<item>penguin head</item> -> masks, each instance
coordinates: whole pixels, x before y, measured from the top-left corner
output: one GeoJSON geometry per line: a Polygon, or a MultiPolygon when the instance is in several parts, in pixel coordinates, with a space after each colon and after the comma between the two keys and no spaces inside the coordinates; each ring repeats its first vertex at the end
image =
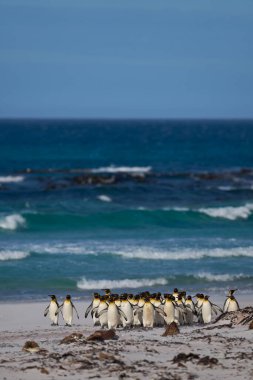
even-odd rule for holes
{"type": "Polygon", "coordinates": [[[49,295],[49,298],[50,296],[52,300],[56,300],[56,296],[54,295],[49,295]]]}
{"type": "Polygon", "coordinates": [[[66,300],[70,300],[71,299],[71,295],[66,295],[66,300]]]}
{"type": "Polygon", "coordinates": [[[189,294],[187,297],[187,300],[192,300],[192,298],[189,294]]]}
{"type": "Polygon", "coordinates": [[[111,294],[111,290],[109,289],[102,289],[105,293],[106,295],[110,295],[111,294]]]}
{"type": "Polygon", "coordinates": [[[210,296],[206,295],[204,297],[205,302],[206,300],[207,302],[210,296]]]}
{"type": "Polygon", "coordinates": [[[234,292],[238,290],[239,289],[230,289],[228,293],[230,295],[228,296],[233,296],[234,292]]]}
{"type": "Polygon", "coordinates": [[[178,288],[174,288],[174,293],[178,293],[178,288]]]}

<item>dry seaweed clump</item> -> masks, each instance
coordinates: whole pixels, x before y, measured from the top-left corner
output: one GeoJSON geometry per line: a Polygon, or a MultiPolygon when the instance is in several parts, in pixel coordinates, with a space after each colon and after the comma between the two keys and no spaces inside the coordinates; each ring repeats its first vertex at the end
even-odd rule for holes
{"type": "Polygon", "coordinates": [[[83,334],[75,332],[63,338],[60,342],[60,344],[69,344],[78,342],[83,338],[83,334]]]}
{"type": "Polygon", "coordinates": [[[113,339],[117,339],[117,336],[115,330],[111,329],[106,331],[102,330],[98,330],[96,331],[87,338],[87,341],[101,341],[113,339]]]}
{"type": "Polygon", "coordinates": [[[165,332],[161,335],[163,336],[176,335],[180,333],[178,326],[175,322],[170,323],[172,324],[167,325],[165,332]]]}
{"type": "Polygon", "coordinates": [[[40,348],[38,344],[34,341],[26,341],[22,349],[24,351],[26,351],[32,353],[39,352],[40,350],[40,348]]]}
{"type": "Polygon", "coordinates": [[[253,320],[253,307],[246,307],[246,308],[235,311],[224,313],[223,313],[216,319],[214,323],[216,323],[220,321],[229,321],[234,325],[239,325],[237,324],[245,325],[252,322],[253,320]]]}

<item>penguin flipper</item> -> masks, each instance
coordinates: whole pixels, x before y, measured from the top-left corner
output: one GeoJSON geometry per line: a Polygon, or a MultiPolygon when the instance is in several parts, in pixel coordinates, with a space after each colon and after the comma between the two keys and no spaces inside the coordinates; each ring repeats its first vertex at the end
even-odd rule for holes
{"type": "Polygon", "coordinates": [[[79,318],[79,316],[76,308],[73,303],[72,301],[71,304],[77,315],[78,320],[79,318]]]}
{"type": "Polygon", "coordinates": [[[97,311],[99,306],[96,307],[91,310],[91,317],[93,317],[93,316],[96,312],[97,311]]]}
{"type": "Polygon", "coordinates": [[[59,309],[55,312],[55,316],[59,314],[60,311],[63,306],[63,302],[58,308],[59,309]]]}
{"type": "Polygon", "coordinates": [[[211,306],[215,313],[217,314],[217,310],[222,313],[223,313],[223,311],[218,305],[211,303],[211,306]]]}
{"type": "Polygon", "coordinates": [[[86,310],[85,314],[85,318],[87,318],[88,315],[92,308],[93,304],[93,301],[88,307],[86,310]]]}
{"type": "Polygon", "coordinates": [[[161,316],[166,317],[167,316],[165,312],[161,309],[158,307],[154,306],[155,309],[161,316]]]}
{"type": "Polygon", "coordinates": [[[51,305],[48,305],[44,312],[44,317],[46,317],[48,313],[49,310],[49,306],[51,305]]]}
{"type": "Polygon", "coordinates": [[[117,308],[119,313],[125,320],[126,322],[128,320],[124,312],[118,307],[117,308]]]}
{"type": "Polygon", "coordinates": [[[106,308],[104,309],[102,309],[99,313],[97,312],[95,313],[95,317],[98,318],[103,314],[106,312],[107,312],[108,309],[106,308]]]}

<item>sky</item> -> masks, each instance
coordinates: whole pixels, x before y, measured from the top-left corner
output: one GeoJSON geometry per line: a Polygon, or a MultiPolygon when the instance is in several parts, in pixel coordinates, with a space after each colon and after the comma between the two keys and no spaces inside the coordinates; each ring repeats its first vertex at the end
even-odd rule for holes
{"type": "Polygon", "coordinates": [[[253,0],[221,0],[4,0],[0,0],[0,117],[63,118],[253,118],[253,0]]]}

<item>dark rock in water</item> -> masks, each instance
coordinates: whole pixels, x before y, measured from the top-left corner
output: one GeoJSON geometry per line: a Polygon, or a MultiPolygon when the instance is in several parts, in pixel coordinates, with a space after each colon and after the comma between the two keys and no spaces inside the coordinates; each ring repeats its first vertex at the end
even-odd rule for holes
{"type": "Polygon", "coordinates": [[[174,322],[170,323],[172,324],[167,325],[165,332],[162,335],[162,336],[175,335],[179,334],[180,332],[178,327],[176,323],[174,322]]]}
{"type": "Polygon", "coordinates": [[[83,338],[83,334],[75,332],[63,338],[60,342],[60,344],[68,344],[75,343],[79,341],[83,338]]]}
{"type": "Polygon", "coordinates": [[[206,356],[202,358],[198,361],[198,363],[196,364],[209,366],[216,365],[218,364],[218,359],[209,357],[210,356],[206,356]]]}
{"type": "Polygon", "coordinates": [[[233,325],[237,325],[240,324],[245,325],[253,320],[253,307],[246,307],[246,308],[238,310],[239,311],[233,311],[221,314],[215,321],[214,323],[216,323],[220,321],[230,321],[233,325]]]}
{"type": "Polygon", "coordinates": [[[34,341],[26,341],[22,349],[23,351],[32,352],[30,353],[39,352],[40,350],[40,348],[38,344],[34,341]]]}
{"type": "Polygon", "coordinates": [[[87,338],[87,341],[101,341],[113,339],[117,339],[117,337],[115,331],[112,329],[106,331],[102,330],[98,330],[96,331],[87,338]]]}

